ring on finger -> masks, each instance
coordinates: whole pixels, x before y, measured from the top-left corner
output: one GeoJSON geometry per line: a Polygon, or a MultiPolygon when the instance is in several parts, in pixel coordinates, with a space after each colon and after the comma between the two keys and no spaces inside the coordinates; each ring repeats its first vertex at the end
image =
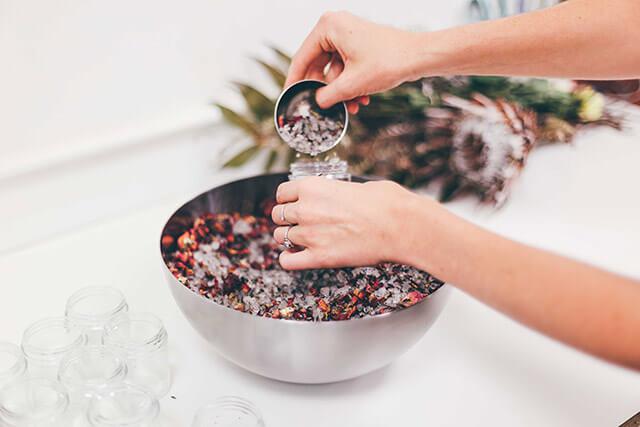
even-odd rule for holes
{"type": "Polygon", "coordinates": [[[285,213],[287,204],[283,204],[282,207],[280,215],[280,219],[283,224],[287,224],[289,223],[286,219],[286,215],[285,213]]]}
{"type": "Polygon", "coordinates": [[[285,249],[289,250],[294,248],[294,245],[289,238],[289,232],[292,227],[291,226],[287,226],[289,227],[286,227],[284,236],[283,241],[283,245],[285,248],[285,249]]]}

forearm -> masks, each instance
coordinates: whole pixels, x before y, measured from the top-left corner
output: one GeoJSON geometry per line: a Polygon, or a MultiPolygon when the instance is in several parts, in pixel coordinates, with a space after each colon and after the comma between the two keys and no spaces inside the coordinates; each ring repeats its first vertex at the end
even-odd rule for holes
{"type": "Polygon", "coordinates": [[[433,210],[422,207],[415,210],[424,213],[412,216],[411,227],[421,231],[412,234],[410,262],[417,267],[424,269],[521,322],[544,333],[597,356],[640,370],[640,288],[639,283],[569,259],[511,241],[477,227],[445,211],[433,215],[433,210]]]}
{"type": "Polygon", "coordinates": [[[558,77],[588,79],[634,78],[640,76],[640,25],[640,2],[636,0],[573,0],[544,10],[498,20],[485,22],[446,30],[416,35],[413,58],[409,72],[411,79],[436,75],[493,75],[558,77]]]}

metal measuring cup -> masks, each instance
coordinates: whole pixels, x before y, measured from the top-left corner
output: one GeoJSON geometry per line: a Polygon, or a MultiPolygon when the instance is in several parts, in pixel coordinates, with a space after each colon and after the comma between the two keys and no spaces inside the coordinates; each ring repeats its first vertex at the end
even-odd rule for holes
{"type": "Polygon", "coordinates": [[[276,129],[281,139],[297,152],[316,156],[333,148],[340,142],[346,133],[348,125],[348,112],[345,102],[340,102],[327,109],[320,108],[315,99],[317,89],[327,85],[320,80],[302,80],[287,87],[280,95],[277,100],[274,111],[274,120],[276,129]]]}

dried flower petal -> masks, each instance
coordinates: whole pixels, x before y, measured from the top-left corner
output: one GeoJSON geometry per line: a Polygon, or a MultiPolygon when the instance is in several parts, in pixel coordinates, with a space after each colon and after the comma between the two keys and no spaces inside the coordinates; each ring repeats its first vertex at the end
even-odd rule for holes
{"type": "Polygon", "coordinates": [[[421,301],[440,287],[443,283],[427,273],[408,266],[386,263],[377,266],[331,270],[284,271],[276,261],[280,250],[272,235],[274,226],[266,217],[233,214],[205,214],[194,220],[192,228],[180,235],[176,248],[167,236],[163,237],[163,253],[169,269],[179,282],[203,297],[211,299],[217,303],[237,310],[265,317],[315,321],[340,320],[376,315],[411,306],[421,301]]]}

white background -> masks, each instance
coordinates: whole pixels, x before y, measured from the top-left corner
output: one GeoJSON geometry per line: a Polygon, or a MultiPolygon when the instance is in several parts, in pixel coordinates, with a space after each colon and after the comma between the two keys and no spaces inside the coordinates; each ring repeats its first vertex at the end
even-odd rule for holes
{"type": "Polygon", "coordinates": [[[292,52],[324,10],[348,9],[375,20],[403,27],[435,28],[451,25],[462,18],[464,1],[442,2],[397,1],[393,2],[343,1],[298,2],[294,1],[222,1],[218,0],[156,1],[104,1],[100,0],[68,1],[2,0],[0,4],[0,51],[3,55],[3,66],[0,72],[0,115],[2,122],[0,149],[3,153],[0,170],[11,169],[33,160],[25,157],[42,158],[41,151],[52,155],[81,146],[92,145],[140,129],[197,118],[210,101],[227,95],[229,79],[251,79],[257,77],[256,69],[247,56],[265,54],[264,44],[271,42],[292,52]]]}
{"type": "Polygon", "coordinates": [[[182,190],[206,188],[218,180],[219,147],[229,143],[229,137],[219,138],[220,130],[210,128],[218,115],[210,103],[215,100],[238,106],[240,99],[231,88],[229,80],[245,80],[276,92],[250,56],[272,59],[266,45],[271,43],[292,52],[325,10],[346,9],[380,22],[408,28],[442,28],[465,20],[466,1],[396,1],[392,2],[350,1],[304,1],[138,0],[134,1],[74,0],[0,0],[0,179],[0,253],[107,217],[116,212],[127,212],[182,190]]]}
{"type": "MultiPolygon", "coordinates": [[[[264,43],[275,43],[292,51],[324,9],[346,8],[378,21],[405,27],[436,29],[462,21],[465,1],[315,1],[62,1],[0,0],[0,315],[0,340],[19,342],[22,329],[40,317],[62,313],[65,297],[85,284],[110,284],[122,288],[134,309],[154,311],[163,318],[169,331],[175,376],[172,399],[163,399],[163,413],[170,426],[186,426],[197,407],[219,395],[236,393],[255,400],[271,427],[335,425],[478,425],[585,426],[618,425],[640,409],[640,377],[635,373],[600,362],[530,331],[460,293],[455,293],[439,321],[418,345],[390,367],[357,380],[334,385],[308,387],[272,382],[244,372],[217,357],[187,324],[170,297],[161,274],[156,240],[164,221],[173,209],[196,193],[233,178],[258,171],[254,165],[239,171],[219,173],[219,150],[236,136],[215,124],[217,117],[208,104],[211,100],[238,102],[226,81],[246,78],[262,86],[266,80],[247,57],[267,54],[264,43]]],[[[635,184],[640,180],[638,126],[623,134],[604,129],[580,135],[573,146],[544,147],[534,152],[510,202],[499,213],[484,209],[467,200],[450,205],[455,211],[502,234],[639,278],[640,202],[635,184]]]]}

